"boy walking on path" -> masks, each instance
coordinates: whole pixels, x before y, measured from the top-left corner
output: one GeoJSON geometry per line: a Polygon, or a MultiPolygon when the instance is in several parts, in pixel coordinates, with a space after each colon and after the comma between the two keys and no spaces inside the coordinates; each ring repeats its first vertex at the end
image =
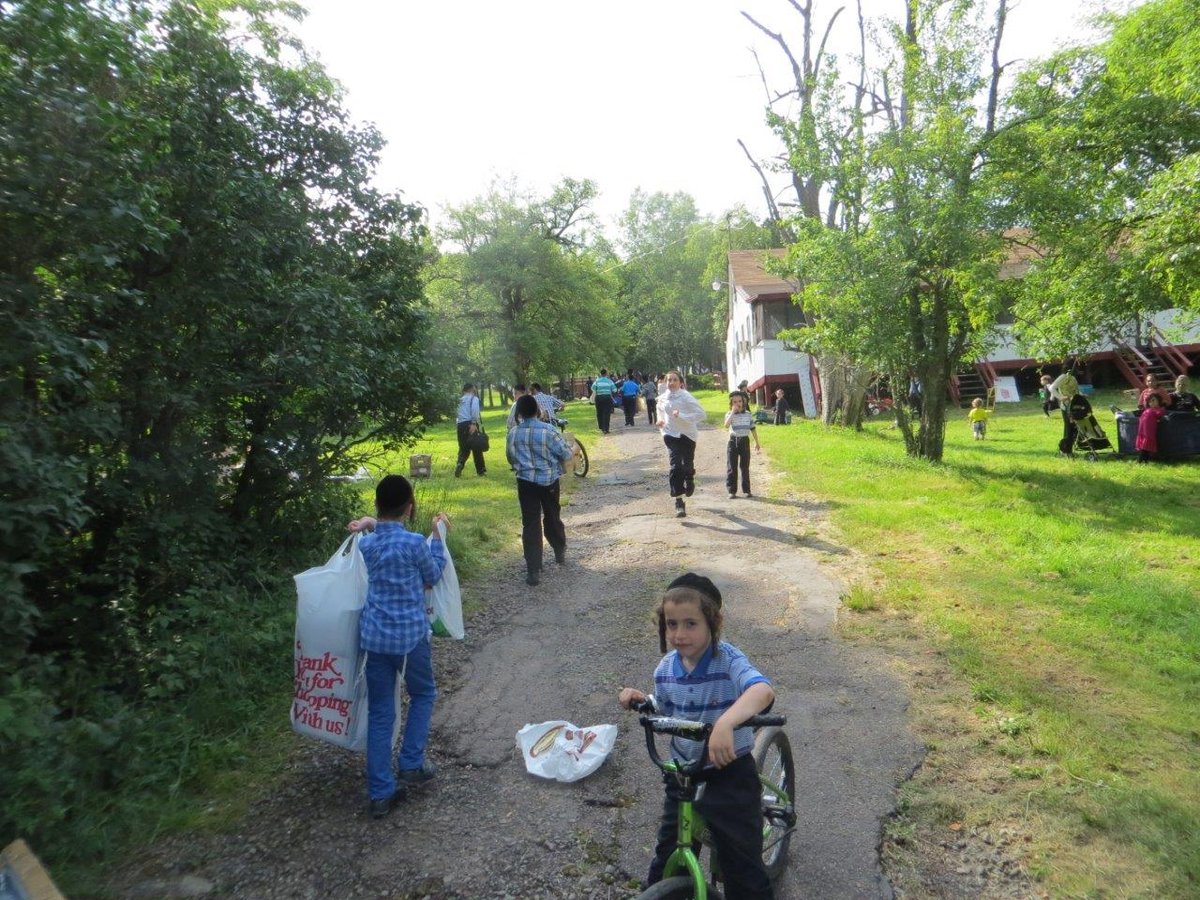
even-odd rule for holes
{"type": "Polygon", "coordinates": [[[539,410],[536,400],[528,395],[518,399],[516,407],[518,423],[506,436],[506,455],[516,474],[518,498],[522,517],[522,545],[527,568],[527,585],[534,586],[539,583],[543,557],[543,535],[552,548],[558,565],[565,564],[566,536],[561,517],[559,480],[566,464],[573,458],[573,451],[554,427],[538,418],[539,410]]]}
{"type": "Polygon", "coordinates": [[[455,477],[461,476],[466,461],[469,455],[473,456],[474,464],[478,476],[486,475],[486,464],[481,450],[470,448],[470,439],[473,433],[481,427],[481,412],[479,399],[473,384],[468,383],[463,385],[463,393],[460,399],[456,415],[457,435],[459,451],[455,471],[455,477]]]}
{"type": "Polygon", "coordinates": [[[368,571],[367,598],[360,617],[360,647],[368,653],[365,671],[368,699],[367,775],[370,816],[384,818],[397,803],[405,799],[407,787],[431,780],[437,772],[424,758],[437,691],[432,666],[429,620],[426,615],[424,590],[440,580],[447,561],[437,526],[438,522],[450,523],[442,512],[433,517],[432,543],[406,529],[404,523],[414,512],[413,486],[401,475],[387,475],[376,488],[376,517],[366,516],[348,523],[349,532],[371,532],[358,542],[368,571]],[[410,701],[398,763],[399,783],[392,769],[392,739],[396,717],[395,683],[398,674],[402,674],[410,701]]]}

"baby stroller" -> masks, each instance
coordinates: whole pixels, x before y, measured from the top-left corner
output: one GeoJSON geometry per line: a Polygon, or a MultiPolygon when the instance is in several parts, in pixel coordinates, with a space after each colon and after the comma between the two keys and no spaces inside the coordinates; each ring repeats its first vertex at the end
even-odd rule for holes
{"type": "Polygon", "coordinates": [[[1086,453],[1086,458],[1090,461],[1097,461],[1098,451],[1108,449],[1116,451],[1095,418],[1090,402],[1085,395],[1079,393],[1070,398],[1069,415],[1076,427],[1075,448],[1086,453]]]}

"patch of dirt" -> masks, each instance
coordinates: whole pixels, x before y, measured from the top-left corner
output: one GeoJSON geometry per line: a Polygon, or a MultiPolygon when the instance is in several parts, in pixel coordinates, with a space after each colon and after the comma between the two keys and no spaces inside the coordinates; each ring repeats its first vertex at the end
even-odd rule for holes
{"type": "Polygon", "coordinates": [[[637,720],[615,704],[621,685],[646,686],[660,654],[651,611],[665,583],[688,569],[711,576],[724,593],[728,639],[741,648],[775,684],[797,765],[799,818],[788,869],[776,887],[779,899],[893,897],[879,854],[885,846],[888,872],[903,896],[1035,896],[1010,850],[1023,836],[1007,825],[937,835],[893,819],[897,788],[920,764],[925,750],[909,729],[906,686],[890,671],[898,656],[888,657],[859,636],[847,642],[838,631],[840,573],[862,570],[830,528],[820,501],[775,491],[763,460],[751,463],[755,499],[728,500],[724,488],[724,436],[714,430],[703,430],[697,455],[697,490],[684,519],[675,519],[666,487],[666,453],[656,432],[642,425],[603,438],[579,429],[593,453],[593,474],[578,484],[564,513],[569,545],[566,567],[549,562],[539,587],[524,585],[518,528],[505,537],[511,557],[490,577],[464,587],[481,610],[470,618],[466,642],[435,641],[435,661],[440,689],[429,750],[441,776],[380,822],[367,817],[361,757],[298,737],[286,770],[229,834],[181,834],[159,841],[117,870],[110,885],[114,897],[193,896],[264,898],[620,898],[634,895],[648,863],[661,805],[661,781],[646,754],[637,720]],[[614,722],[621,729],[615,750],[597,773],[573,785],[541,781],[526,773],[514,740],[523,724],[561,718],[581,726],[614,722]]]}

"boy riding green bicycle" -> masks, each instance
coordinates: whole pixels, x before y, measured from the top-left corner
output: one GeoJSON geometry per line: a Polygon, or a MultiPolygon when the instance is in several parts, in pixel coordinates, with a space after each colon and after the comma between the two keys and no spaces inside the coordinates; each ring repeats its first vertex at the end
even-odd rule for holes
{"type": "MultiPolygon", "coordinates": [[[[770,683],[736,647],[719,639],[722,623],[721,594],[710,579],[689,572],[669,584],[657,610],[660,650],[666,653],[655,670],[655,707],[665,720],[678,719],[711,726],[689,738],[683,727],[670,726],[672,764],[663,765],[666,797],[654,857],[646,878],[650,886],[684,868],[692,869],[680,839],[680,805],[690,803],[707,823],[728,895],[739,898],[772,898],[771,882],[763,858],[763,789],[754,757],[754,730],[743,723],[772,706],[775,695],[770,683]],[[703,791],[692,790],[691,780],[703,781],[703,791]]],[[[624,709],[644,709],[649,697],[635,688],[622,688],[618,699],[624,709]]]]}

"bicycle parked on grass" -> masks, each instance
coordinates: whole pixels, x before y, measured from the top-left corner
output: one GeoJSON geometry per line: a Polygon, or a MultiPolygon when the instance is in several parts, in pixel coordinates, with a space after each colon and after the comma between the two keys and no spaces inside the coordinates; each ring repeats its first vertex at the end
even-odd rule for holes
{"type": "Polygon", "coordinates": [[[573,467],[573,474],[577,477],[585,477],[589,470],[589,460],[586,450],[575,434],[566,431],[566,427],[569,423],[567,419],[555,417],[551,422],[559,429],[567,443],[574,450],[573,467]]]}
{"type": "MultiPolygon", "coordinates": [[[[650,757],[657,767],[674,779],[680,790],[677,846],[666,863],[663,880],[651,886],[638,896],[643,900],[723,900],[723,895],[714,885],[721,880],[717,856],[707,840],[707,827],[694,806],[704,783],[697,780],[706,759],[712,726],[706,723],[657,715],[653,697],[645,701],[631,706],[639,715],[650,757]],[[661,757],[655,741],[655,734],[675,736],[704,743],[697,759],[687,764],[661,757]],[[705,844],[709,845],[710,878],[706,879],[698,851],[705,844]]],[[[762,789],[761,800],[763,823],[763,862],[769,877],[774,882],[785,868],[787,852],[796,821],[794,800],[795,769],[789,739],[781,727],[787,723],[783,715],[758,714],[743,723],[756,729],[753,755],[762,789]]]]}

